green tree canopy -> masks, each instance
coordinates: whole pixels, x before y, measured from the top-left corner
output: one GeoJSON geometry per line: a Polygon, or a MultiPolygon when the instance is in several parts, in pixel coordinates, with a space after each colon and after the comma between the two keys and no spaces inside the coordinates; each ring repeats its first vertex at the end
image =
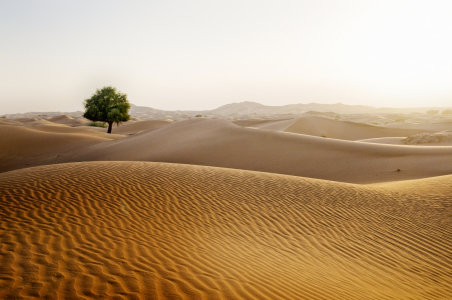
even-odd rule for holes
{"type": "Polygon", "coordinates": [[[85,112],[83,116],[85,118],[92,121],[98,121],[108,123],[108,133],[111,133],[113,123],[119,124],[130,120],[130,116],[128,113],[130,105],[127,99],[127,95],[116,91],[116,89],[110,86],[107,86],[97,90],[92,96],[91,98],[84,100],[85,112]]]}

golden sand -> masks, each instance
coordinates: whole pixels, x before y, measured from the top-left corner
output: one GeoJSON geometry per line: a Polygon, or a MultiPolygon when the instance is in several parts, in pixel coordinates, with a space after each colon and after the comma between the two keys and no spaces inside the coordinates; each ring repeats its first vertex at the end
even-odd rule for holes
{"type": "Polygon", "coordinates": [[[447,176],[388,184],[360,185],[241,170],[159,163],[133,162],[85,162],[28,168],[0,174],[0,298],[88,299],[93,298],[130,299],[452,299],[452,176],[447,176]]]}

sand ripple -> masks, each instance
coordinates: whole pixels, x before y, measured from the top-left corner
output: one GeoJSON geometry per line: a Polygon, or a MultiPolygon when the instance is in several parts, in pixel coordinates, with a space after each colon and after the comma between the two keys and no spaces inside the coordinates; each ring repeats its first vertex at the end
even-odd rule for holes
{"type": "Polygon", "coordinates": [[[452,176],[387,185],[364,186],[249,171],[159,163],[121,162],[89,162],[54,165],[19,170],[0,174],[0,298],[11,299],[29,298],[68,299],[110,298],[116,299],[452,299],[452,293],[452,176]],[[414,193],[409,190],[419,184],[424,188],[414,193]],[[433,189],[436,193],[423,193],[433,189]]]}

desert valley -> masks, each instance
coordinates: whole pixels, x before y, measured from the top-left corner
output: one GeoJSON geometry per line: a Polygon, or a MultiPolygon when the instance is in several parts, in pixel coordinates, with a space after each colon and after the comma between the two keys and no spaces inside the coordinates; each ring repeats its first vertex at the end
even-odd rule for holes
{"type": "Polygon", "coordinates": [[[229,104],[210,111],[164,111],[132,105],[130,121],[114,126],[111,134],[82,117],[83,112],[46,112],[4,115],[0,120],[0,299],[307,299],[452,299],[452,111],[450,107],[398,109],[343,105],[309,104],[266,106],[251,102],[229,104]]]}

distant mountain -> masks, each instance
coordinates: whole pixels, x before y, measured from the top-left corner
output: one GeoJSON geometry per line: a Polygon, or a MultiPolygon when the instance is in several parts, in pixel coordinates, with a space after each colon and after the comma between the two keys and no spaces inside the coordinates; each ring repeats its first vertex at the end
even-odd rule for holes
{"type": "MultiPolygon", "coordinates": [[[[323,104],[315,103],[301,104],[303,103],[278,106],[269,106],[254,102],[244,101],[246,102],[232,103],[224,105],[212,110],[198,111],[166,111],[144,106],[138,106],[131,104],[130,113],[132,117],[143,119],[178,120],[182,120],[192,118],[198,116],[203,116],[211,118],[228,119],[267,118],[283,118],[294,117],[309,112],[316,112],[325,113],[327,112],[339,114],[396,114],[425,113],[429,110],[444,110],[448,108],[431,107],[415,108],[378,108],[370,106],[358,105],[348,105],[339,103],[335,104],[323,104]]],[[[77,118],[81,118],[84,112],[78,111],[76,112],[32,112],[20,114],[9,114],[5,116],[10,119],[21,118],[47,118],[59,115],[66,115],[77,118]]]]}
{"type": "Polygon", "coordinates": [[[141,113],[149,113],[162,112],[164,111],[160,110],[154,108],[142,106],[137,106],[133,104],[129,104],[131,105],[130,112],[129,110],[130,114],[141,113]]]}
{"type": "Polygon", "coordinates": [[[223,116],[229,115],[252,114],[266,113],[278,107],[266,106],[262,104],[254,102],[245,101],[245,102],[227,104],[210,111],[209,112],[214,114],[225,115],[223,116]]]}
{"type": "Polygon", "coordinates": [[[83,114],[83,111],[67,112],[54,111],[52,112],[29,112],[25,113],[9,114],[3,115],[2,117],[4,116],[9,119],[28,118],[40,118],[45,119],[58,116],[64,115],[75,118],[81,118],[83,114]]]}
{"type": "Polygon", "coordinates": [[[358,105],[348,105],[340,103],[332,104],[323,104],[315,103],[301,104],[303,103],[278,106],[268,106],[253,102],[241,102],[228,104],[207,112],[224,116],[228,116],[233,115],[237,116],[250,115],[278,115],[291,114],[296,115],[305,113],[310,111],[325,112],[331,112],[341,114],[371,114],[382,113],[386,114],[391,113],[425,113],[429,110],[435,109],[438,110],[443,110],[447,108],[432,107],[410,108],[378,108],[370,106],[358,105]]]}

